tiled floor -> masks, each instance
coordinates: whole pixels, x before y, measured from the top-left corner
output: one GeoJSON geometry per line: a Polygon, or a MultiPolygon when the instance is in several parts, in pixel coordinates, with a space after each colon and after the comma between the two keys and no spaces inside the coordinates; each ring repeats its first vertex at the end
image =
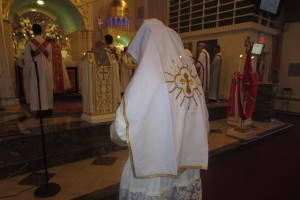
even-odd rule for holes
{"type": "MultiPolygon", "coordinates": [[[[71,199],[97,190],[118,183],[120,180],[122,169],[127,159],[127,151],[119,151],[121,152],[112,153],[105,156],[112,158],[116,162],[109,162],[110,165],[105,161],[104,165],[95,164],[94,162],[98,158],[92,158],[51,168],[48,169],[48,173],[53,175],[49,182],[54,183],[60,184],[61,190],[58,194],[46,199],[63,199],[61,200],[71,199]]],[[[15,195],[21,192],[22,193],[14,197],[3,199],[20,199],[24,200],[28,199],[39,199],[34,197],[34,191],[38,188],[33,186],[28,181],[26,186],[23,182],[23,184],[19,184],[31,174],[26,174],[24,175],[18,176],[2,180],[0,180],[0,196],[10,196],[15,195]]],[[[42,170],[37,172],[41,174],[40,178],[44,180],[44,171],[42,170]]]]}
{"type": "MultiPolygon", "coordinates": [[[[60,185],[61,191],[57,194],[46,199],[64,200],[74,198],[114,185],[119,183],[123,167],[128,157],[128,152],[126,150],[116,152],[107,154],[100,157],[95,157],[63,165],[50,168],[48,170],[49,175],[51,175],[50,183],[56,183],[60,185]]],[[[44,171],[40,170],[32,174],[26,174],[5,179],[0,180],[0,199],[20,199],[24,200],[39,199],[34,196],[34,192],[38,188],[30,182],[33,178],[35,183],[44,181],[44,171]],[[28,179],[29,175],[32,177],[28,179]]],[[[221,153],[229,149],[242,145],[247,142],[226,135],[227,130],[233,128],[226,124],[226,119],[210,121],[211,128],[211,132],[209,135],[209,144],[210,156],[221,153]]],[[[276,120],[269,122],[253,122],[253,124],[256,128],[259,138],[264,136],[264,134],[269,134],[273,131],[279,129],[285,125],[284,123],[276,120]]],[[[36,121],[30,118],[20,123],[19,127],[21,131],[26,134],[26,127],[36,126],[36,121]]],[[[49,120],[45,123],[61,123],[62,118],[59,120],[49,120]]],[[[64,120],[70,120],[69,116],[64,120]]],[[[20,117],[17,113],[15,117],[20,117]]],[[[73,118],[71,120],[80,120],[73,118]]]]}

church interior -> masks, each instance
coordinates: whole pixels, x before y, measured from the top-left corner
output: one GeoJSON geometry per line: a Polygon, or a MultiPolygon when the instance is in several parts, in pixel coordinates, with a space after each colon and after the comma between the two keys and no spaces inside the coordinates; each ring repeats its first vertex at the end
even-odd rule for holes
{"type": "Polygon", "coordinates": [[[118,191],[123,167],[128,157],[128,149],[119,147],[112,143],[109,133],[109,127],[115,117],[115,108],[112,104],[113,93],[106,89],[113,85],[109,68],[99,68],[93,54],[96,50],[98,41],[103,41],[106,34],[113,36],[117,54],[121,55],[123,50],[135,36],[144,19],[156,18],[178,33],[185,47],[187,47],[195,58],[199,56],[198,43],[205,43],[212,60],[213,56],[213,46],[220,45],[222,55],[222,65],[219,81],[219,101],[207,102],[210,126],[208,138],[209,146],[209,169],[201,172],[203,195],[204,200],[225,199],[263,199],[300,199],[299,190],[299,145],[300,137],[297,131],[300,123],[300,90],[297,86],[300,82],[299,34],[300,30],[300,1],[286,0],[267,1],[262,7],[264,0],[116,0],[42,0],[1,0],[1,36],[0,107],[0,199],[40,199],[35,194],[36,189],[44,183],[47,175],[49,182],[59,184],[60,190],[56,195],[50,195],[45,199],[118,199],[118,191]],[[31,28],[34,23],[42,24],[44,35],[53,37],[61,47],[63,63],[71,86],[61,91],[54,91],[53,115],[41,119],[31,110],[26,99],[26,81],[24,77],[24,63],[22,59],[25,49],[25,45],[32,36],[31,28]],[[228,117],[228,103],[230,98],[234,72],[243,72],[246,61],[246,51],[252,48],[251,44],[262,44],[261,52],[251,54],[252,72],[257,74],[257,93],[253,115],[247,120],[242,120],[240,116],[228,117]],[[41,142],[41,130],[46,137],[41,142]],[[46,153],[41,150],[46,142],[46,153]]]}

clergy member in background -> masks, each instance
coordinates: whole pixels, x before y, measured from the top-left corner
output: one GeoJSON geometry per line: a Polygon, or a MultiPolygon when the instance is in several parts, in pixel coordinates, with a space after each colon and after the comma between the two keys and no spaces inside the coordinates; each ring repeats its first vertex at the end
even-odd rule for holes
{"type": "Polygon", "coordinates": [[[124,49],[120,59],[120,74],[121,90],[121,94],[123,94],[132,76],[133,72],[133,71],[135,68],[135,64],[132,59],[130,55],[129,55],[127,51],[127,47],[124,47],[124,49]]]}
{"type": "Polygon", "coordinates": [[[30,101],[29,95],[30,97],[30,72],[31,66],[27,67],[29,66],[26,67],[24,59],[24,52],[23,52],[16,58],[18,63],[17,64],[21,69],[22,67],[23,81],[23,88],[25,97],[25,101],[28,105],[30,101]]]}
{"type": "Polygon", "coordinates": [[[25,45],[25,52],[24,56],[25,66],[30,68],[30,107],[31,111],[37,111],[38,115],[48,116],[52,114],[53,102],[53,86],[52,67],[49,61],[53,60],[52,59],[52,52],[51,45],[45,41],[41,35],[42,33],[42,27],[38,24],[33,24],[32,29],[35,36],[31,39],[25,45]],[[38,88],[37,84],[39,84],[40,89],[41,111],[43,112],[39,112],[39,105],[38,88]],[[39,78],[39,83],[37,83],[37,79],[35,66],[34,62],[35,60],[37,65],[39,78]]]}
{"type": "Polygon", "coordinates": [[[214,46],[213,50],[215,54],[214,58],[211,64],[210,72],[210,76],[209,93],[209,100],[215,101],[218,102],[219,100],[219,91],[221,74],[222,58],[222,56],[220,52],[220,47],[221,46],[218,45],[214,46]]]}
{"type": "Polygon", "coordinates": [[[129,157],[123,170],[120,188],[120,199],[201,199],[202,193],[200,169],[206,169],[208,162],[208,146],[207,135],[209,131],[208,113],[200,81],[193,63],[186,53],[179,35],[160,21],[156,19],[147,19],[143,24],[129,46],[128,51],[138,64],[136,72],[126,90],[120,106],[117,111],[116,118],[110,128],[112,141],[120,145],[128,145],[129,157]]]}
{"type": "Polygon", "coordinates": [[[119,61],[118,55],[116,51],[116,49],[113,45],[113,39],[112,35],[108,34],[106,35],[105,36],[105,41],[106,47],[105,45],[104,49],[107,53],[108,56],[111,69],[113,84],[113,98],[114,96],[113,103],[114,109],[116,110],[121,101],[120,81],[119,74],[119,66],[118,59],[119,61]]]}
{"type": "Polygon", "coordinates": [[[63,61],[61,51],[62,49],[60,45],[56,43],[56,38],[53,38],[49,36],[48,37],[46,33],[46,41],[51,45],[52,49],[52,62],[51,62],[53,73],[53,91],[55,94],[59,94],[64,93],[69,89],[71,89],[71,83],[65,66],[63,61]]]}
{"type": "Polygon", "coordinates": [[[208,52],[206,50],[206,45],[203,43],[199,43],[198,46],[198,50],[199,54],[198,59],[198,67],[200,71],[200,76],[199,74],[202,84],[202,85],[204,92],[206,101],[208,101],[209,88],[210,78],[210,56],[208,52]]]}
{"type": "Polygon", "coordinates": [[[193,56],[191,50],[190,52],[188,43],[184,43],[184,47],[185,51],[190,58],[192,59],[194,64],[196,64],[196,62],[193,56]]]}

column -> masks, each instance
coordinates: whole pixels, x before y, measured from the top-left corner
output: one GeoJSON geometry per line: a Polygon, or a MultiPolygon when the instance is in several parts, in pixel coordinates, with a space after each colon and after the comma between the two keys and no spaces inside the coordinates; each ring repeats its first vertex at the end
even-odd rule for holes
{"type": "MultiPolygon", "coordinates": [[[[6,20],[4,21],[1,14],[0,19],[0,107],[2,107],[8,105],[15,105],[16,103],[16,98],[15,91],[13,83],[15,83],[16,78],[14,77],[13,79],[12,73],[14,73],[15,72],[14,67],[14,52],[12,40],[12,29],[10,23],[6,20]]],[[[2,14],[2,3],[0,6],[0,11],[2,14]]]]}

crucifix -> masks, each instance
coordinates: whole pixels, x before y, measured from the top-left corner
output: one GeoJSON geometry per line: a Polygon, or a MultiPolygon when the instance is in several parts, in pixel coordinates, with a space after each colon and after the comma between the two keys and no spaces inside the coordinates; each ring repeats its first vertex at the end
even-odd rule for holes
{"type": "Polygon", "coordinates": [[[104,67],[100,67],[100,71],[98,71],[98,75],[102,75],[102,79],[104,82],[105,78],[105,74],[109,74],[108,73],[105,69],[104,67]]]}
{"type": "Polygon", "coordinates": [[[193,82],[190,78],[189,80],[189,77],[187,73],[185,73],[184,76],[185,77],[181,79],[181,81],[184,85],[186,82],[186,91],[189,95],[191,93],[191,89],[190,84],[194,83],[193,82]]]}

